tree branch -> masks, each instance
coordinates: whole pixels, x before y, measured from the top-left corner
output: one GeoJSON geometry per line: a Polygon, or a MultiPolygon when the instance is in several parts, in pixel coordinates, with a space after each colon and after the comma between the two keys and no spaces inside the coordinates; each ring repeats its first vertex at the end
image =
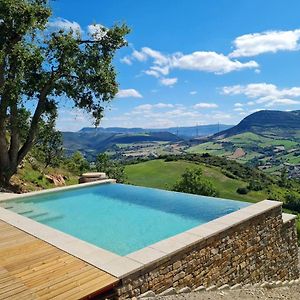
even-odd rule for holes
{"type": "Polygon", "coordinates": [[[18,156],[17,163],[19,164],[23,159],[29,151],[33,145],[34,144],[38,129],[39,122],[42,115],[45,111],[48,92],[49,92],[52,82],[53,81],[49,81],[42,90],[39,96],[39,100],[34,114],[32,118],[30,128],[25,142],[21,148],[18,152],[18,156]]]}

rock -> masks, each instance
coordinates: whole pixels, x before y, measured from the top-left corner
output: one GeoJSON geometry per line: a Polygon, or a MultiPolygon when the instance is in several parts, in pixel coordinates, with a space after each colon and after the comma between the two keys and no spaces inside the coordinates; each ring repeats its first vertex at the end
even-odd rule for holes
{"type": "Polygon", "coordinates": [[[211,286],[207,288],[206,287],[206,291],[212,291],[216,290],[217,287],[214,285],[211,286]]]}
{"type": "Polygon", "coordinates": [[[220,290],[229,289],[229,285],[227,284],[225,284],[223,285],[217,289],[220,290]]]}
{"type": "Polygon", "coordinates": [[[275,283],[275,287],[276,286],[278,287],[282,285],[282,281],[278,280],[280,281],[276,281],[275,283]]]}
{"type": "Polygon", "coordinates": [[[269,288],[270,287],[270,283],[266,282],[265,282],[261,284],[261,287],[264,288],[269,288]]]}
{"type": "Polygon", "coordinates": [[[200,286],[195,289],[194,288],[194,292],[204,291],[207,289],[202,285],[200,286]]]}
{"type": "Polygon", "coordinates": [[[177,292],[180,294],[181,293],[187,293],[191,292],[191,288],[187,287],[185,287],[181,289],[177,292]]]}
{"type": "Polygon", "coordinates": [[[56,186],[61,186],[65,185],[65,181],[62,175],[55,175],[47,174],[49,175],[45,175],[45,177],[49,182],[54,184],[56,186]]]}
{"type": "Polygon", "coordinates": [[[176,293],[176,292],[175,288],[172,287],[168,289],[159,294],[161,296],[175,295],[176,293]]]}
{"type": "Polygon", "coordinates": [[[233,285],[230,289],[233,290],[241,288],[241,284],[237,284],[233,285]]]}
{"type": "Polygon", "coordinates": [[[138,299],[147,298],[155,297],[155,293],[152,291],[148,291],[138,296],[138,299]]]}
{"type": "Polygon", "coordinates": [[[295,281],[296,280],[292,280],[290,281],[289,281],[288,285],[291,285],[289,286],[294,285],[295,281]]]}

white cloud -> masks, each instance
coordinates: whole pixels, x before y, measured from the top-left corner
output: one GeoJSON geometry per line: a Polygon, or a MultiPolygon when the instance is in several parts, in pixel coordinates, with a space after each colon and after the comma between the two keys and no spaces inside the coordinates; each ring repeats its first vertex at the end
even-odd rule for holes
{"type": "Polygon", "coordinates": [[[158,103],[154,105],[153,106],[153,107],[160,108],[172,108],[175,106],[172,104],[162,103],[158,103]]]}
{"type": "Polygon", "coordinates": [[[133,89],[122,89],[124,90],[119,90],[119,91],[116,96],[116,98],[142,98],[142,96],[137,90],[133,89]]]}
{"type": "Polygon", "coordinates": [[[179,78],[161,78],[160,81],[161,84],[167,86],[172,86],[177,83],[178,79],[179,78]]]}
{"type": "Polygon", "coordinates": [[[300,105],[300,101],[289,99],[276,99],[270,102],[265,105],[267,107],[271,107],[277,105],[300,105]]]}
{"type": "Polygon", "coordinates": [[[196,95],[197,93],[197,91],[190,91],[190,95],[196,95]]]}
{"type": "Polygon", "coordinates": [[[141,51],[141,52],[134,50],[132,54],[133,55],[131,56],[139,61],[146,61],[147,59],[147,55],[141,51]]]}
{"type": "Polygon", "coordinates": [[[153,105],[149,104],[145,104],[137,106],[134,108],[134,111],[138,111],[140,112],[144,111],[148,111],[152,109],[153,107],[153,105]]]}
{"type": "Polygon", "coordinates": [[[238,108],[234,108],[234,111],[240,112],[244,111],[244,109],[240,107],[236,107],[238,108]]]}
{"type": "Polygon", "coordinates": [[[75,32],[82,33],[82,30],[80,26],[77,22],[74,21],[72,22],[66,19],[62,18],[57,18],[50,21],[47,24],[48,27],[52,28],[56,28],[61,29],[67,31],[71,30],[75,32]]]}
{"type": "Polygon", "coordinates": [[[259,67],[258,63],[254,61],[250,61],[243,63],[236,60],[232,60],[225,55],[214,52],[197,51],[187,55],[183,55],[180,57],[175,57],[172,63],[172,67],[181,69],[190,70],[209,72],[217,74],[223,74],[247,68],[257,68],[259,67]]]}
{"type": "Polygon", "coordinates": [[[299,45],[298,43],[300,36],[300,28],[295,30],[285,31],[268,31],[260,33],[255,33],[247,34],[240,36],[235,39],[233,43],[236,49],[228,56],[232,57],[248,57],[255,56],[261,54],[270,52],[275,53],[279,51],[294,51],[299,49],[299,45]]]}
{"type": "Polygon", "coordinates": [[[132,60],[145,61],[151,58],[152,62],[152,65],[149,70],[145,71],[146,74],[157,77],[161,76],[165,76],[169,74],[171,69],[178,69],[208,72],[218,74],[223,74],[244,69],[257,69],[259,66],[257,62],[253,61],[241,62],[237,60],[233,60],[223,54],[218,53],[211,51],[198,51],[188,54],[183,54],[179,52],[168,54],[164,54],[156,50],[154,50],[148,47],[143,47],[140,51],[134,50],[129,58],[128,56],[124,63],[128,62],[128,59],[132,60]]]}
{"type": "Polygon", "coordinates": [[[131,59],[129,58],[131,57],[126,56],[122,58],[119,60],[123,63],[128,64],[126,65],[131,65],[132,63],[131,59]]]}
{"type": "Polygon", "coordinates": [[[156,50],[154,50],[148,47],[143,47],[141,50],[141,52],[135,51],[133,54],[133,55],[139,53],[139,55],[144,56],[144,60],[148,57],[152,58],[154,59],[154,63],[158,65],[164,65],[168,64],[169,60],[169,58],[168,57],[164,55],[160,52],[156,50]]]}
{"type": "Polygon", "coordinates": [[[241,85],[227,86],[222,88],[222,93],[226,95],[244,95],[249,98],[254,100],[247,103],[249,105],[259,104],[263,104],[267,107],[278,105],[292,105],[299,104],[299,101],[296,99],[289,99],[292,98],[296,98],[300,97],[300,87],[296,87],[280,89],[274,84],[260,83],[253,83],[255,84],[241,85]]]}
{"type": "MultiPolygon", "coordinates": [[[[111,118],[106,118],[107,122],[112,122],[117,121],[119,126],[151,128],[159,128],[171,126],[189,126],[197,124],[211,124],[219,121],[228,124],[233,124],[240,120],[237,115],[233,116],[223,111],[214,111],[211,113],[205,113],[198,111],[192,106],[185,106],[181,104],[160,103],[152,104],[147,104],[139,105],[135,107],[129,112],[117,117],[117,119],[111,118]]],[[[114,123],[110,123],[110,126],[115,126],[114,123]]]]}
{"type": "Polygon", "coordinates": [[[88,34],[92,36],[95,40],[100,40],[106,35],[108,30],[103,25],[99,24],[90,24],[92,25],[88,25],[88,34]]]}
{"type": "Polygon", "coordinates": [[[241,103],[235,103],[234,106],[237,107],[243,107],[243,104],[241,103]]]}
{"type": "Polygon", "coordinates": [[[151,70],[146,70],[145,73],[146,74],[150,76],[152,76],[158,78],[160,77],[160,75],[157,71],[153,70],[149,69],[151,70]]]}
{"type": "Polygon", "coordinates": [[[204,109],[217,108],[218,106],[218,105],[214,103],[210,103],[200,102],[202,103],[198,103],[193,106],[196,109],[204,109]]]}

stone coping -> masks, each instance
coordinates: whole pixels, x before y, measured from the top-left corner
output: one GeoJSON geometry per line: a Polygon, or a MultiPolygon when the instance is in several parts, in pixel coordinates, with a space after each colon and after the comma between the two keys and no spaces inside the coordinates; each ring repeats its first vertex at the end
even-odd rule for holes
{"type": "Polygon", "coordinates": [[[46,194],[49,194],[54,192],[58,192],[75,189],[87,187],[100,184],[115,183],[116,183],[116,179],[105,179],[101,180],[87,183],[77,184],[68,186],[52,188],[39,191],[35,191],[21,194],[7,193],[0,193],[0,202],[2,201],[6,201],[19,199],[46,194]]]}
{"type": "MultiPolygon", "coordinates": [[[[72,255],[77,257],[98,268],[120,279],[137,272],[148,266],[152,265],[196,244],[231,228],[246,221],[254,218],[275,208],[281,207],[282,203],[277,201],[264,200],[206,223],[198,226],[179,234],[153,244],[125,256],[121,256],[86,242],[55,229],[3,208],[0,208],[0,219],[38,238],[43,240],[72,255]]],[[[71,187],[59,188],[26,194],[25,196],[19,195],[17,197],[6,199],[8,200],[26,197],[36,195],[94,185],[115,182],[110,179],[101,181],[77,185],[71,187]]],[[[294,215],[284,214],[283,219],[287,222],[295,218],[294,215]]]]}
{"type": "Polygon", "coordinates": [[[283,223],[285,224],[297,218],[297,216],[292,214],[284,213],[282,213],[282,215],[283,223]]]}
{"type": "Polygon", "coordinates": [[[91,172],[89,173],[84,173],[80,176],[82,177],[93,178],[102,177],[106,176],[106,173],[102,172],[91,172]]]}

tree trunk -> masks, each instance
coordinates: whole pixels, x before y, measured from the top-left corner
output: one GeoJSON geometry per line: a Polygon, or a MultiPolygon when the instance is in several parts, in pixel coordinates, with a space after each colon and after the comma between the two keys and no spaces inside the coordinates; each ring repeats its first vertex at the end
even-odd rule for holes
{"type": "Polygon", "coordinates": [[[17,167],[14,165],[16,164],[9,163],[9,164],[3,167],[2,165],[0,168],[0,186],[3,187],[8,187],[10,184],[10,180],[13,175],[17,172],[17,167]]]}

